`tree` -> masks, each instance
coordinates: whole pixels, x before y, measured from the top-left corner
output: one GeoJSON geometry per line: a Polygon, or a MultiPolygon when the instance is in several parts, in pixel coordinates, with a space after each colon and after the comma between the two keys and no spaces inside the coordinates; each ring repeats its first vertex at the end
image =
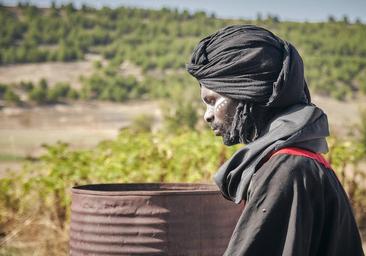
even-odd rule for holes
{"type": "Polygon", "coordinates": [[[349,20],[347,15],[344,15],[342,19],[343,23],[348,24],[349,24],[349,20]]]}
{"type": "Polygon", "coordinates": [[[6,102],[10,104],[13,104],[18,105],[20,103],[20,99],[18,95],[13,92],[8,86],[4,94],[4,97],[3,97],[5,101],[6,102]]]}
{"type": "Polygon", "coordinates": [[[31,82],[29,82],[21,81],[19,85],[20,89],[28,93],[32,91],[34,87],[33,83],[31,82]]]}
{"type": "Polygon", "coordinates": [[[48,88],[48,83],[46,79],[42,78],[39,83],[39,87],[43,89],[43,90],[47,90],[48,88]]]}
{"type": "Polygon", "coordinates": [[[29,92],[29,96],[30,100],[34,101],[39,104],[43,104],[48,103],[48,85],[46,80],[45,79],[41,79],[38,85],[39,86],[34,87],[30,93],[29,92]]]}
{"type": "Polygon", "coordinates": [[[0,84],[0,99],[2,99],[4,95],[4,94],[6,91],[8,87],[8,86],[4,84],[0,84]]]}
{"type": "Polygon", "coordinates": [[[333,15],[329,15],[328,18],[328,22],[332,23],[336,22],[336,20],[334,16],[333,15]]]}
{"type": "Polygon", "coordinates": [[[49,102],[56,102],[60,100],[60,99],[64,99],[68,97],[69,92],[71,89],[70,85],[67,83],[58,83],[48,90],[48,94],[47,97],[49,102]]]}
{"type": "Polygon", "coordinates": [[[261,13],[259,12],[258,11],[257,16],[256,18],[257,22],[261,22],[263,18],[261,13]]]}
{"type": "Polygon", "coordinates": [[[58,17],[60,16],[58,7],[57,6],[55,1],[52,1],[50,11],[50,17],[58,17]]]}
{"type": "Polygon", "coordinates": [[[69,2],[71,3],[69,3],[64,6],[65,12],[66,10],[67,15],[70,15],[76,11],[76,9],[73,4],[74,3],[69,2]]]}

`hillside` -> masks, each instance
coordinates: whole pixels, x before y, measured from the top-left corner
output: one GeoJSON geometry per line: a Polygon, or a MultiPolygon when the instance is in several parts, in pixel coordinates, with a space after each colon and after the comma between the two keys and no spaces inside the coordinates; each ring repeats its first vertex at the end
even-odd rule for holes
{"type": "MultiPolygon", "coordinates": [[[[78,89],[70,91],[69,84],[64,84],[53,92],[45,91],[44,85],[20,83],[9,83],[0,85],[0,98],[5,101],[5,105],[10,102],[19,104],[23,101],[42,103],[53,103],[67,98],[98,99],[121,102],[131,99],[151,99],[165,97],[170,97],[182,88],[188,88],[194,82],[183,70],[188,61],[193,48],[201,38],[227,25],[243,23],[254,24],[265,27],[294,44],[299,50],[304,59],[306,79],[312,91],[323,96],[329,96],[342,100],[352,99],[366,92],[366,25],[361,23],[351,24],[345,19],[341,21],[330,20],[324,23],[280,22],[277,17],[258,18],[257,20],[235,20],[219,19],[213,16],[209,16],[202,12],[192,13],[166,9],[154,10],[121,7],[116,9],[105,8],[95,9],[85,6],[78,10],[70,4],[64,6],[42,9],[26,4],[21,4],[16,7],[0,7],[0,35],[0,65],[5,66],[12,64],[42,62],[68,62],[85,59],[86,55],[97,54],[105,61],[95,61],[93,74],[87,73],[80,79],[78,89]],[[141,76],[121,74],[120,69],[126,63],[130,63],[142,70],[141,76]],[[29,96],[21,99],[19,94],[26,94],[29,96]]],[[[52,88],[52,81],[48,85],[52,88]]]]}

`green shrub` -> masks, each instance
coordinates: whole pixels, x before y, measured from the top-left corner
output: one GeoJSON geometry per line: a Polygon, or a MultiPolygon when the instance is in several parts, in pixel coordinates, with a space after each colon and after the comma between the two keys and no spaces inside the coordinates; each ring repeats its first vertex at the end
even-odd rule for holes
{"type": "Polygon", "coordinates": [[[6,92],[8,88],[9,87],[5,84],[0,84],[0,99],[3,99],[5,91],[6,92]]]}
{"type": "Polygon", "coordinates": [[[38,104],[43,104],[48,103],[48,88],[46,87],[41,87],[40,85],[35,87],[34,87],[30,93],[29,94],[29,98],[30,100],[35,102],[38,104]]]}
{"type": "Polygon", "coordinates": [[[69,84],[67,83],[56,83],[55,85],[48,90],[47,100],[50,102],[57,102],[61,99],[65,99],[68,98],[71,88],[69,84]]]}
{"type": "Polygon", "coordinates": [[[155,120],[154,121],[154,116],[147,114],[143,114],[134,118],[132,123],[130,127],[131,127],[131,130],[140,133],[152,132],[155,120]]]}
{"type": "Polygon", "coordinates": [[[21,81],[19,85],[20,89],[28,93],[32,91],[34,88],[34,84],[31,82],[29,82],[21,81]]]}
{"type": "Polygon", "coordinates": [[[4,93],[3,99],[4,99],[6,103],[13,105],[18,105],[20,102],[20,97],[9,88],[11,87],[7,87],[7,88],[4,93]]]}

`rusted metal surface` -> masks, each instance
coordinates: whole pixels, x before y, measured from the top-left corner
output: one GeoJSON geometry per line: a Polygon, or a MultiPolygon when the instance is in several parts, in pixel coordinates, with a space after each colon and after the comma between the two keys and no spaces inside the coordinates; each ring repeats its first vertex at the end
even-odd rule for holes
{"type": "Polygon", "coordinates": [[[222,255],[227,245],[243,207],[235,204],[224,199],[214,185],[200,184],[165,184],[103,184],[80,186],[72,189],[71,223],[70,234],[70,255],[76,256],[81,255],[204,255],[210,256],[222,255]]]}

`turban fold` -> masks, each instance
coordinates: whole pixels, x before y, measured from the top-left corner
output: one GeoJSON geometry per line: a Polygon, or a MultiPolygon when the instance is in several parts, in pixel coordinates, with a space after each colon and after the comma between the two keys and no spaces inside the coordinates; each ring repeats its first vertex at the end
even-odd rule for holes
{"type": "Polygon", "coordinates": [[[255,103],[267,107],[277,107],[281,108],[301,103],[310,104],[310,95],[304,77],[304,71],[302,59],[296,49],[289,43],[279,38],[266,29],[251,25],[236,25],[224,28],[200,41],[194,51],[189,64],[187,64],[187,69],[190,74],[198,79],[201,85],[207,88],[227,97],[246,102],[255,103]]]}
{"type": "MultiPolygon", "coordinates": [[[[327,152],[328,148],[325,138],[329,134],[327,118],[323,111],[311,103],[310,95],[304,77],[304,69],[302,60],[296,49],[289,43],[279,38],[266,29],[251,25],[237,25],[224,28],[202,40],[194,50],[191,60],[187,67],[188,72],[199,80],[201,85],[220,94],[240,101],[247,106],[259,105],[269,109],[275,107],[276,116],[267,123],[259,137],[249,143],[238,151],[220,167],[214,178],[215,182],[225,197],[237,203],[247,198],[252,177],[269,153],[287,147],[297,147],[315,152],[327,152]]],[[[245,119],[252,114],[250,110],[244,114],[245,119]]]]}

